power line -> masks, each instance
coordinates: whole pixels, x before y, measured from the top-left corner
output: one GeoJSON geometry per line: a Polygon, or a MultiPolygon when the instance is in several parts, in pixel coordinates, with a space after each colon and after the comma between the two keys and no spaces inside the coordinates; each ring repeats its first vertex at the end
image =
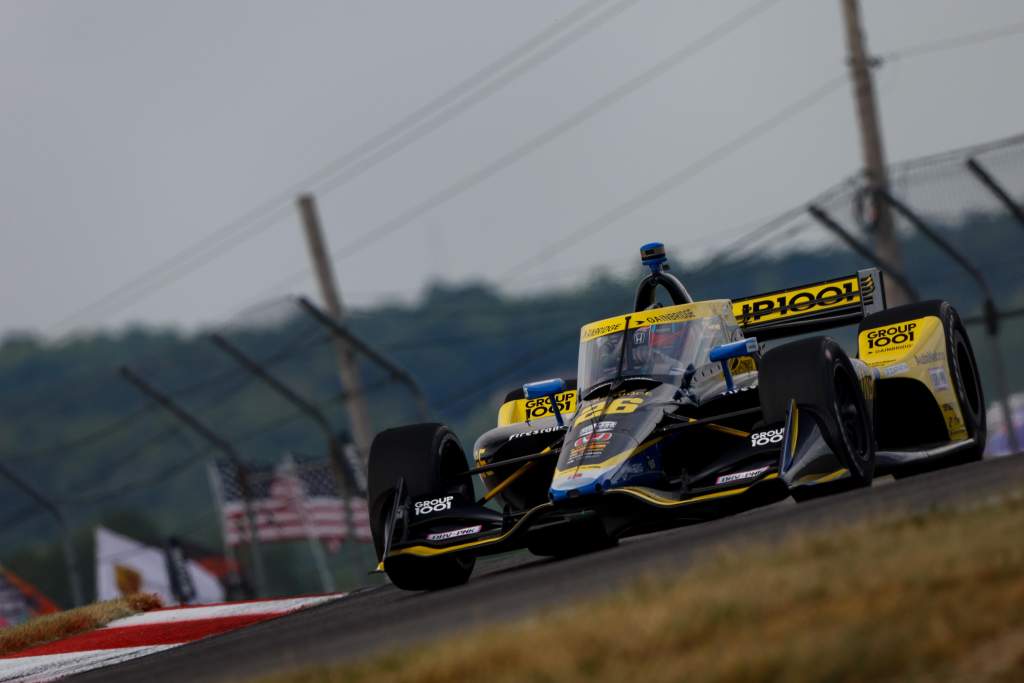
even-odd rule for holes
{"type": "MultiPolygon", "coordinates": [[[[197,463],[209,457],[211,448],[200,450],[189,444],[192,452],[186,459],[168,466],[154,473],[133,479],[89,492],[72,495],[57,500],[58,504],[68,506],[93,505],[99,504],[115,498],[120,499],[127,494],[140,492],[157,485],[163,485],[172,478],[186,471],[197,463]]],[[[140,455],[146,449],[142,449],[134,455],[140,455]]]]}
{"type": "Polygon", "coordinates": [[[495,382],[508,376],[515,372],[520,372],[542,358],[564,352],[562,344],[577,338],[579,332],[574,328],[571,335],[560,335],[549,342],[516,357],[512,360],[484,378],[476,378],[470,383],[448,394],[440,403],[444,406],[443,411],[449,411],[482,393],[492,390],[495,382]]]}
{"type": "Polygon", "coordinates": [[[906,59],[958,49],[969,46],[987,43],[991,41],[1024,33],[1024,21],[1002,27],[933,41],[929,41],[898,50],[882,53],[878,57],[882,62],[900,59],[906,59]]]}
{"type": "MultiPolygon", "coordinates": [[[[64,442],[22,453],[13,453],[0,457],[0,462],[16,462],[70,452],[92,446],[130,428],[138,425],[139,418],[155,412],[159,406],[148,404],[140,408],[70,440],[64,442]]],[[[236,368],[231,368],[173,391],[174,396],[178,397],[195,394],[225,383],[235,378],[242,380],[231,385],[227,391],[218,393],[211,401],[219,401],[236,392],[246,385],[252,379],[249,374],[236,368]]],[[[325,343],[331,339],[330,334],[319,334],[319,330],[314,330],[313,334],[306,330],[301,333],[294,335],[279,349],[260,361],[268,367],[277,365],[291,357],[294,353],[325,343]]],[[[109,371],[103,371],[104,376],[109,371]]]]}
{"type": "Polygon", "coordinates": [[[751,128],[646,190],[606,212],[599,217],[573,230],[562,238],[545,245],[535,253],[507,270],[499,278],[529,270],[557,256],[566,248],[580,239],[591,236],[607,228],[623,217],[644,205],[654,201],[728,156],[766,134],[815,104],[844,84],[847,80],[844,74],[831,79],[751,128]]]}
{"type": "MultiPolygon", "coordinates": [[[[122,310],[274,225],[293,212],[291,205],[294,196],[347,169],[359,160],[434,114],[435,120],[406,134],[401,141],[401,149],[432,131],[617,15],[638,0],[620,0],[602,14],[580,26],[572,27],[600,8],[608,0],[598,0],[580,6],[519,46],[485,66],[380,133],[372,137],[276,196],[87,305],[63,318],[53,327],[62,329],[91,314],[108,314],[122,310]],[[548,41],[553,41],[540,54],[529,58],[527,62],[506,73],[501,74],[548,41]],[[481,97],[471,97],[474,88],[486,88],[486,94],[481,97]]],[[[372,162],[364,159],[356,173],[347,175],[347,181],[398,151],[396,142],[372,162]]]]}
{"type": "MultiPolygon", "coordinates": [[[[138,418],[156,411],[157,405],[147,405],[71,440],[25,453],[15,453],[2,458],[3,462],[18,462],[71,452],[95,445],[121,432],[138,425],[138,418]]],[[[225,399],[241,390],[252,380],[251,375],[239,370],[231,369],[174,391],[176,397],[197,393],[235,378],[240,379],[206,401],[217,406],[225,399]]],[[[307,331],[303,334],[296,335],[284,346],[261,361],[265,366],[273,366],[291,357],[293,353],[322,344],[331,339],[329,334],[311,334],[307,331]]],[[[163,430],[145,438],[147,446],[130,452],[129,456],[122,462],[115,463],[111,469],[116,469],[143,453],[148,448],[163,442],[176,433],[177,427],[163,430]]]]}
{"type": "Polygon", "coordinates": [[[154,408],[146,406],[114,420],[102,426],[73,439],[51,446],[22,453],[9,454],[0,459],[4,462],[18,461],[46,456],[58,453],[66,452],[86,447],[102,441],[132,426],[137,426],[139,418],[146,414],[153,412],[154,408]]]}
{"type": "MultiPolygon", "coordinates": [[[[337,260],[349,258],[407,225],[417,218],[484,182],[506,168],[581,125],[595,116],[724,38],[781,0],[761,0],[729,18],[700,37],[667,56],[637,76],[623,83],[570,116],[453,184],[388,221],[365,232],[332,252],[332,257],[337,260]]],[[[276,284],[269,291],[278,291],[308,276],[309,268],[303,268],[276,284]]]]}
{"type": "Polygon", "coordinates": [[[418,125],[398,139],[383,146],[370,157],[356,163],[336,176],[324,180],[320,187],[314,187],[315,190],[328,191],[347,183],[355,177],[407,147],[413,142],[435,130],[451,118],[495,93],[507,83],[523,74],[559,52],[570,44],[623,12],[630,6],[636,4],[639,0],[623,0],[614,4],[605,12],[593,18],[575,29],[560,41],[545,48],[531,56],[491,83],[483,85],[480,89],[441,113],[436,119],[418,125]]]}
{"type": "MultiPolygon", "coordinates": [[[[253,429],[228,439],[233,443],[242,443],[275,430],[286,424],[301,419],[307,415],[299,409],[282,415],[272,420],[264,422],[253,429]]],[[[343,391],[313,405],[318,409],[327,407],[334,404],[343,402],[347,397],[347,392],[343,391]]],[[[380,390],[396,381],[390,376],[385,379],[364,388],[363,394],[368,395],[380,390]]]]}

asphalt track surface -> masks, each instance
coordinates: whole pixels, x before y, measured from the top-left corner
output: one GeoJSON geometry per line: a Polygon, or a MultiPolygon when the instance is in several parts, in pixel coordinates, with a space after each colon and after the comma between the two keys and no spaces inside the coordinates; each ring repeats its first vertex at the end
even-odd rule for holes
{"type": "Polygon", "coordinates": [[[884,477],[872,487],[798,505],[787,501],[723,519],[623,540],[616,548],[562,561],[540,559],[522,552],[481,561],[471,581],[465,586],[433,593],[407,593],[388,586],[354,592],[347,598],[268,622],[75,677],[80,681],[134,682],[242,680],[280,670],[362,656],[372,652],[408,645],[467,629],[479,629],[535,610],[600,594],[646,571],[682,568],[714,546],[779,539],[787,534],[903,512],[924,512],[939,507],[987,499],[1013,489],[1024,489],[1024,457],[1014,456],[954,467],[896,481],[884,477]]]}

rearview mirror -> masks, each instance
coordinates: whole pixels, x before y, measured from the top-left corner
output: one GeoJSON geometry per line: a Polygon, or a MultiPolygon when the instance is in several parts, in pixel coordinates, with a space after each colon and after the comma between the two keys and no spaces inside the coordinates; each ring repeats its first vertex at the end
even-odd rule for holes
{"type": "Polygon", "coordinates": [[[558,404],[556,396],[565,390],[566,384],[564,380],[560,378],[554,378],[528,383],[523,385],[524,396],[528,399],[547,397],[549,398],[557,423],[560,427],[564,427],[564,422],[558,404]]]}
{"type": "Polygon", "coordinates": [[[553,378],[529,383],[523,385],[524,396],[527,398],[538,398],[564,392],[566,384],[564,380],[560,378],[553,378]]]}
{"type": "Polygon", "coordinates": [[[731,359],[746,356],[753,356],[756,361],[759,351],[758,340],[753,337],[713,347],[708,356],[711,362],[720,362],[726,384],[727,391],[733,391],[735,387],[727,362],[731,359]]]}

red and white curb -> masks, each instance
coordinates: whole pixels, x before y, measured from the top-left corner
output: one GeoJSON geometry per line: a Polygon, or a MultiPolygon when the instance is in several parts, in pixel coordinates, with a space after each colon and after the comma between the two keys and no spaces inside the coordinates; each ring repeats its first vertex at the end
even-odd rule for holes
{"type": "Polygon", "coordinates": [[[341,598],[344,593],[319,596],[160,609],[116,620],[102,628],[65,639],[38,646],[0,658],[0,682],[22,681],[29,683],[55,680],[78,673],[115,664],[227,632],[341,598]]]}

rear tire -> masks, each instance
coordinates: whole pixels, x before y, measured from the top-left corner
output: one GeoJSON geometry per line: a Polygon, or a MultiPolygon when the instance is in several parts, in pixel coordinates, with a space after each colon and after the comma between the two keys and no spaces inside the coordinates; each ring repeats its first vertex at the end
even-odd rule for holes
{"type": "MultiPolygon", "coordinates": [[[[459,501],[473,500],[473,486],[469,475],[464,451],[456,436],[444,424],[426,423],[386,430],[377,435],[371,446],[368,467],[369,510],[371,530],[378,559],[382,557],[386,531],[399,478],[403,479],[407,499],[433,498],[454,494],[459,501]]],[[[404,590],[434,590],[462,584],[468,581],[475,564],[475,556],[446,556],[426,558],[406,555],[384,559],[384,569],[393,583],[404,590]]]]}
{"type": "Polygon", "coordinates": [[[970,449],[955,455],[902,468],[893,472],[895,479],[947,466],[982,460],[987,438],[987,426],[985,410],[985,401],[975,356],[966,329],[955,308],[946,301],[930,300],[897,307],[869,316],[863,320],[858,331],[920,318],[934,316],[941,321],[945,335],[945,348],[951,383],[959,405],[967,435],[975,440],[975,445],[970,449]]]}
{"type": "Polygon", "coordinates": [[[875,465],[875,447],[873,431],[865,399],[856,373],[847,355],[835,340],[828,337],[814,337],[782,345],[767,352],[761,362],[759,373],[759,389],[761,404],[766,423],[785,421],[790,401],[795,399],[798,405],[811,409],[822,421],[823,437],[851,476],[835,482],[793,488],[789,493],[799,502],[854,488],[870,486],[873,478],[875,465]]]}

